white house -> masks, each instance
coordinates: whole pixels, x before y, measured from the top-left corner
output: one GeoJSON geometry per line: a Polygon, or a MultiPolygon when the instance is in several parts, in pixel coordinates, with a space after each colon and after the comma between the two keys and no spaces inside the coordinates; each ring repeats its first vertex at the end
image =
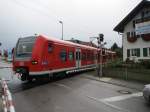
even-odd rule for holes
{"type": "Polygon", "coordinates": [[[150,1],[146,0],[142,0],[125,18],[114,28],[114,31],[116,31],[120,34],[122,34],[123,52],[123,60],[125,61],[127,58],[131,60],[139,60],[143,59],[145,60],[150,59],[150,1]]]}

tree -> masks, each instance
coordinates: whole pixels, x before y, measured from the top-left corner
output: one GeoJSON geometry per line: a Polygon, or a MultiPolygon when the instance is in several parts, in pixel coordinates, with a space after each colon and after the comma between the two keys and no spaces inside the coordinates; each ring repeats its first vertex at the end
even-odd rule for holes
{"type": "Polygon", "coordinates": [[[111,46],[111,50],[116,52],[116,53],[119,58],[122,58],[123,55],[122,48],[117,45],[117,43],[115,43],[111,46]]]}
{"type": "Polygon", "coordinates": [[[111,50],[115,50],[119,48],[117,44],[118,43],[114,43],[111,47],[111,50]]]}

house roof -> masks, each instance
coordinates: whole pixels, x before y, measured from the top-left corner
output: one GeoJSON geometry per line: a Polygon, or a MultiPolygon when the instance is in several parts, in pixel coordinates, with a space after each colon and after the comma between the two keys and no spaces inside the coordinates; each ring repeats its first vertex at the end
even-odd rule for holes
{"type": "Polygon", "coordinates": [[[124,28],[126,24],[132,20],[143,7],[145,7],[150,6],[150,1],[146,0],[142,0],[129,14],[112,30],[122,33],[123,33],[124,28]]]}

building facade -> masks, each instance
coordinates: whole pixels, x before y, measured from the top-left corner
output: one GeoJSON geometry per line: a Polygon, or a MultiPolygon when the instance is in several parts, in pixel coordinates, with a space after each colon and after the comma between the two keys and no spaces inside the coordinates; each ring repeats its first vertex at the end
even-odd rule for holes
{"type": "Polygon", "coordinates": [[[114,29],[114,31],[116,31],[120,34],[122,35],[123,53],[123,60],[125,61],[128,59],[136,61],[141,60],[149,60],[150,58],[150,1],[144,0],[143,0],[125,17],[114,29]]]}

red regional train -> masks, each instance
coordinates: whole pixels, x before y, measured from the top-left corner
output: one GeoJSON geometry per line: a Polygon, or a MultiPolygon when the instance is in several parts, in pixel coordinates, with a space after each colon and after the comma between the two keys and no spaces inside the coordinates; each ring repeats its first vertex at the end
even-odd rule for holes
{"type": "MultiPolygon", "coordinates": [[[[57,73],[65,73],[67,74],[96,68],[97,63],[101,62],[100,61],[100,56],[97,54],[100,54],[97,48],[92,47],[84,45],[73,43],[68,41],[60,40],[55,38],[51,38],[41,35],[37,35],[39,36],[33,36],[21,38],[19,38],[13,53],[13,71],[18,74],[19,74],[18,77],[23,81],[27,80],[31,80],[34,78],[46,77],[50,77],[56,74],[57,73]]],[[[115,52],[109,51],[111,50],[106,50],[105,56],[104,54],[103,57],[103,63],[107,62],[109,60],[113,60],[115,57],[115,52]]]]}

